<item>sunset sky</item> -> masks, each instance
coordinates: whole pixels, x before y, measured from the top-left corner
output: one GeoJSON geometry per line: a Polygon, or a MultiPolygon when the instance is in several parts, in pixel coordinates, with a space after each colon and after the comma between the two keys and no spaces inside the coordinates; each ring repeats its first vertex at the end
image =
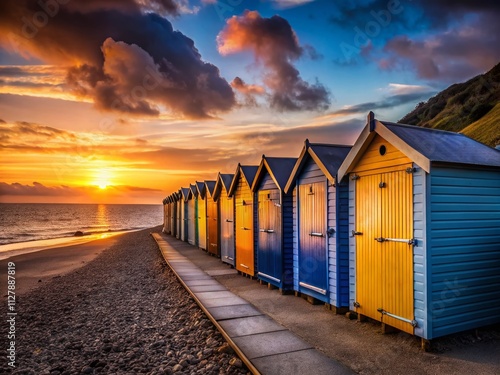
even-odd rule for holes
{"type": "Polygon", "coordinates": [[[271,1],[218,0],[1,0],[0,13],[0,202],[159,203],[166,195],[197,180],[214,179],[219,171],[232,174],[238,164],[258,164],[263,153],[269,156],[297,156],[306,138],[313,142],[353,144],[371,109],[380,120],[396,121],[420,103],[453,83],[464,81],[493,67],[500,59],[500,2],[484,0],[354,1],[277,0],[271,1]]]}

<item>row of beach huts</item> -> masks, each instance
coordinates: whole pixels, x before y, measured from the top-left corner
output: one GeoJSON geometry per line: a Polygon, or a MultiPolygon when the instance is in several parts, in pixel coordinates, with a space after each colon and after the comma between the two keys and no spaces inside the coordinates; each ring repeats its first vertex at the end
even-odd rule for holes
{"type": "Polygon", "coordinates": [[[164,232],[213,254],[245,275],[253,276],[286,292],[292,292],[329,304],[336,312],[355,311],[360,319],[368,317],[422,338],[422,342],[442,336],[500,322],[500,152],[460,134],[380,121],[370,111],[366,126],[353,146],[310,143],[307,139],[298,158],[270,157],[263,155],[259,165],[238,165],[234,174],[219,173],[215,180],[198,182],[174,192],[164,199],[164,232]]]}

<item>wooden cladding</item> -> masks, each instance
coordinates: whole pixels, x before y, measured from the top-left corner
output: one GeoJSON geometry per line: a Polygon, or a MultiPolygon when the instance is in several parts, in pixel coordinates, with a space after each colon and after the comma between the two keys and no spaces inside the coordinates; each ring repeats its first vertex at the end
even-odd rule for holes
{"type": "Polygon", "coordinates": [[[254,207],[253,194],[250,189],[248,183],[242,173],[240,173],[238,184],[234,195],[235,199],[235,241],[236,263],[236,269],[244,273],[254,276],[255,272],[254,263],[254,207]]]}
{"type": "Polygon", "coordinates": [[[391,172],[376,173],[363,176],[355,181],[356,213],[356,231],[362,234],[356,236],[356,301],[359,305],[357,312],[409,333],[414,334],[414,327],[411,323],[414,319],[413,274],[413,247],[411,243],[413,234],[413,183],[412,174],[402,170],[391,172]]]}

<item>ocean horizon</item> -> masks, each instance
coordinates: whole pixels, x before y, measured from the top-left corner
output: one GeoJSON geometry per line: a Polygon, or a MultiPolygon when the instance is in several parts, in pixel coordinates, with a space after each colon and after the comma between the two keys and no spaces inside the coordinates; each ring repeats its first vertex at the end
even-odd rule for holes
{"type": "Polygon", "coordinates": [[[146,204],[90,204],[68,203],[0,203],[0,246],[26,243],[28,247],[35,241],[62,239],[67,238],[68,240],[75,237],[76,232],[83,232],[84,236],[144,229],[162,224],[163,220],[163,208],[161,204],[156,205],[146,204]]]}

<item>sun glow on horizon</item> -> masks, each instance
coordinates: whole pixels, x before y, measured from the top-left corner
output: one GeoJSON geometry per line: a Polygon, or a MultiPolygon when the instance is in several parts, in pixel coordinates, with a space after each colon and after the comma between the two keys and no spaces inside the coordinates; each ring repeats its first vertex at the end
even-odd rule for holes
{"type": "Polygon", "coordinates": [[[94,184],[96,186],[101,190],[105,190],[111,185],[111,181],[112,177],[110,172],[109,169],[102,169],[97,172],[97,173],[94,184]]]}

